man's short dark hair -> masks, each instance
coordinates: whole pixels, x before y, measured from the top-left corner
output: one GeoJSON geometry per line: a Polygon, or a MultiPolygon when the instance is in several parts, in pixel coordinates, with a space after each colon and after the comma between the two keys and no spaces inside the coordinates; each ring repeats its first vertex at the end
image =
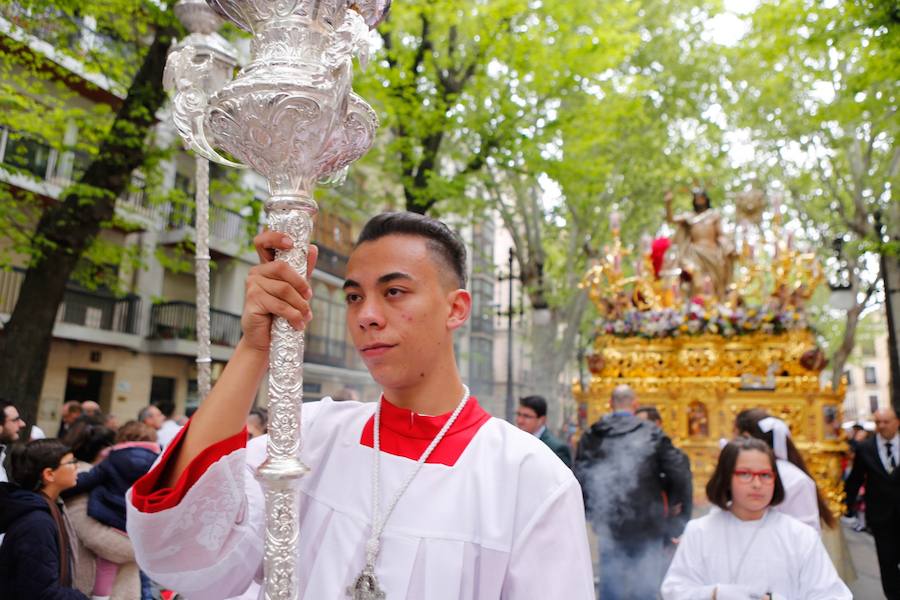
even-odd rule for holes
{"type": "Polygon", "coordinates": [[[538,418],[546,416],[547,410],[547,400],[541,396],[535,395],[531,396],[524,397],[519,400],[519,405],[528,408],[534,411],[538,418]]]}
{"type": "Polygon", "coordinates": [[[157,407],[167,419],[171,419],[176,407],[174,402],[170,400],[160,400],[153,403],[157,406],[157,407]]]}
{"type": "Polygon", "coordinates": [[[459,235],[439,220],[411,212],[386,212],[375,216],[366,223],[357,239],[356,246],[390,235],[407,235],[425,238],[428,248],[435,253],[443,265],[451,269],[461,289],[466,287],[466,251],[465,246],[459,235]]]}
{"type": "Polygon", "coordinates": [[[11,407],[16,408],[15,404],[11,402],[4,399],[0,398],[0,426],[5,425],[7,416],[6,415],[6,408],[11,407]]]}
{"type": "Polygon", "coordinates": [[[772,449],[763,441],[755,438],[745,437],[739,437],[727,444],[721,451],[717,465],[706,487],[707,496],[709,500],[723,510],[729,510],[729,504],[732,499],[731,483],[736,463],[740,452],[752,450],[762,452],[768,456],[775,478],[773,496],[769,506],[774,506],[781,503],[785,496],[784,488],[780,478],[772,449]]]}

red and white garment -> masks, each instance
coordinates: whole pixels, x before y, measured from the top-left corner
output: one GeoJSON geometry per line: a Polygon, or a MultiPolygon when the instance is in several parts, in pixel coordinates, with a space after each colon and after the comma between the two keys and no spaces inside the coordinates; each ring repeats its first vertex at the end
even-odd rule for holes
{"type": "MultiPolygon", "coordinates": [[[[485,413],[473,396],[399,501],[382,534],[376,574],[388,600],[553,600],[587,600],[595,597],[580,487],[570,471],[539,439],[485,413]]],[[[265,456],[265,438],[256,438],[245,448],[245,431],[210,447],[194,460],[173,489],[158,489],[157,483],[171,456],[176,452],[189,425],[182,430],[153,469],[128,492],[128,529],[139,565],[154,579],[194,600],[219,600],[240,594],[261,578],[264,524],[264,495],[253,473],[265,456]]],[[[364,565],[365,546],[372,522],[371,492],[374,403],[323,401],[304,405],[301,459],[312,469],[300,482],[301,548],[297,558],[302,598],[309,600],[342,600],[364,565]]],[[[431,418],[382,402],[381,506],[386,506],[450,414],[431,418]]]]}

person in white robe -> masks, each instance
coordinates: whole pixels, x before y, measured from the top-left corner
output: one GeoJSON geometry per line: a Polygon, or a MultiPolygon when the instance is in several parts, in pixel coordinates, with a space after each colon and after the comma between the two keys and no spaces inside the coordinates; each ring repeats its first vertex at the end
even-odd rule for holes
{"type": "MultiPolygon", "coordinates": [[[[464,287],[465,248],[444,224],[418,215],[388,213],[374,218],[363,231],[347,266],[347,317],[353,341],[384,393],[379,403],[321,401],[303,406],[301,459],[312,471],[300,480],[300,552],[296,558],[302,597],[308,600],[343,600],[366,564],[373,537],[378,550],[373,571],[388,600],[512,600],[593,600],[593,577],[580,487],[572,474],[540,440],[484,412],[459,379],[453,355],[452,333],[467,319],[472,302],[464,287]],[[372,489],[377,490],[380,519],[387,521],[379,536],[374,524],[372,489]],[[422,458],[421,469],[406,488],[404,482],[422,458]],[[385,509],[399,492],[396,508],[385,517],[385,509]],[[430,456],[422,453],[434,439],[439,440],[430,456]]],[[[244,335],[213,391],[165,452],[158,465],[128,493],[128,529],[139,565],[154,579],[194,600],[217,600],[240,595],[262,579],[264,498],[253,471],[265,459],[265,435],[247,442],[245,420],[268,360],[270,316],[278,314],[299,328],[309,322],[309,286],[305,280],[272,259],[272,249],[290,248],[278,233],[264,232],[256,240],[264,264],[251,271],[243,318],[244,335]]],[[[317,252],[310,247],[310,272],[317,252]]]]}
{"type": "Polygon", "coordinates": [[[785,491],[785,501],[772,509],[792,517],[809,526],[821,533],[821,521],[818,506],[817,488],[814,480],[799,468],[787,460],[776,459],[777,470],[785,491]]]}
{"type": "Polygon", "coordinates": [[[664,600],[850,600],[853,596],[838,576],[815,530],[795,519],[772,509],[783,499],[784,494],[772,451],[763,441],[751,438],[739,438],[723,448],[717,467],[707,487],[707,496],[717,506],[709,514],[688,524],[662,585],[661,593],[664,600]]]}

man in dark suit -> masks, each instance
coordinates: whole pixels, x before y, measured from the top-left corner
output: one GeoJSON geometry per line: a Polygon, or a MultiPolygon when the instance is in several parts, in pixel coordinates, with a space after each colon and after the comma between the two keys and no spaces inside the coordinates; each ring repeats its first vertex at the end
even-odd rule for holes
{"type": "Polygon", "coordinates": [[[546,426],[547,401],[542,397],[534,395],[521,398],[516,414],[516,425],[521,429],[536,436],[548,446],[563,462],[567,466],[571,468],[571,452],[568,445],[554,436],[546,426]]]}
{"type": "Polygon", "coordinates": [[[893,408],[883,408],[875,412],[876,435],[858,444],[851,472],[846,481],[847,506],[853,506],[861,485],[865,484],[866,521],[874,536],[881,575],[883,590],[888,600],[900,600],[900,467],[900,436],[898,432],[899,420],[893,408]]]}

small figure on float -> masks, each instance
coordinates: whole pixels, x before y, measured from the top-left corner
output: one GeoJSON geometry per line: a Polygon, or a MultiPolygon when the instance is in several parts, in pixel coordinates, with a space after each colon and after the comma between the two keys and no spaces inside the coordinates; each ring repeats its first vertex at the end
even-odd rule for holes
{"type": "Polygon", "coordinates": [[[693,210],[685,213],[674,214],[672,208],[673,194],[671,190],[666,192],[664,199],[666,211],[666,220],[677,227],[670,259],[670,267],[664,270],[676,270],[687,289],[690,298],[699,295],[713,295],[717,298],[725,298],[732,276],[735,253],[733,241],[724,233],[720,211],[712,208],[708,194],[703,188],[696,188],[692,190],[693,210]]]}

